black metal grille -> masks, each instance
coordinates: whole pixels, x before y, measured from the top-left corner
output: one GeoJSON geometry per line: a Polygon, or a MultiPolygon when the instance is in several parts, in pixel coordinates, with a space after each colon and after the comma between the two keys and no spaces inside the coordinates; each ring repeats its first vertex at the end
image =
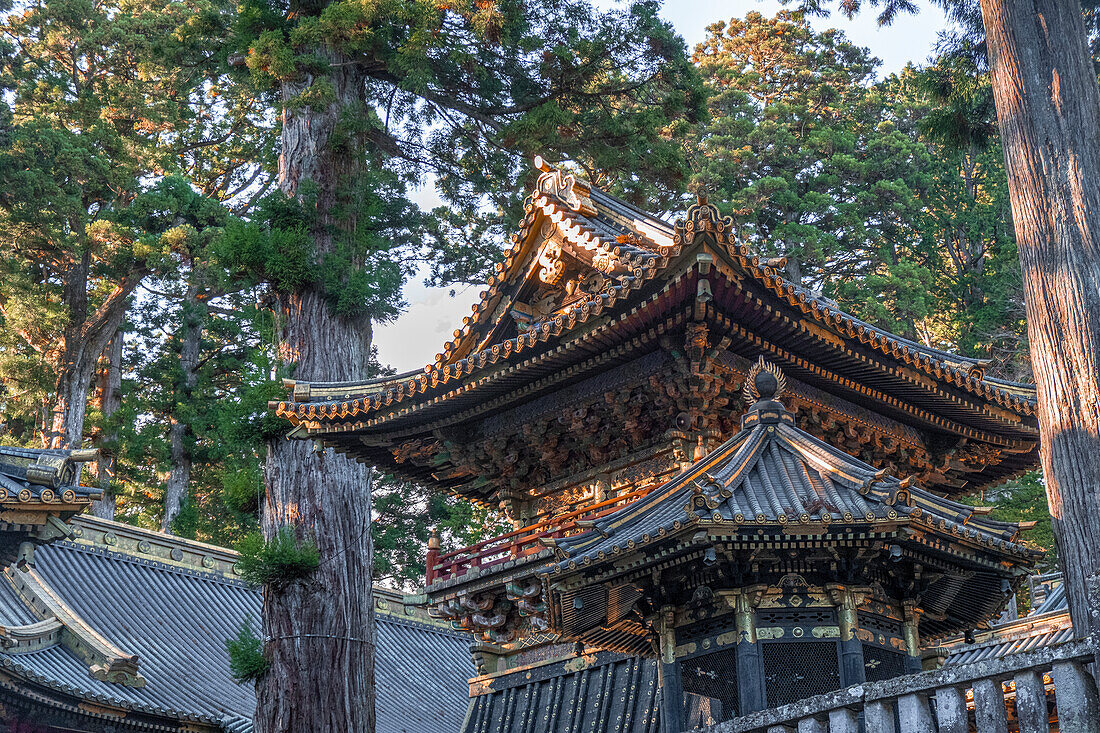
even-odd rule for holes
{"type": "Polygon", "coordinates": [[[731,614],[722,615],[697,621],[683,627],[678,628],[676,633],[677,643],[684,643],[692,641],[700,641],[735,629],[735,617],[731,614]]]}
{"type": "Polygon", "coordinates": [[[735,650],[731,648],[694,657],[681,662],[681,678],[684,693],[686,729],[710,725],[732,719],[737,715],[738,692],[735,650]]]}
{"type": "Polygon", "coordinates": [[[900,638],[902,631],[902,625],[899,621],[875,614],[860,612],[859,617],[859,626],[876,634],[881,634],[888,638],[900,638]]]}
{"type": "Polygon", "coordinates": [[[764,666],[767,703],[770,708],[836,690],[841,688],[837,644],[829,641],[800,641],[787,643],[777,642],[763,644],[762,649],[764,666]]]}
{"type": "Polygon", "coordinates": [[[763,626],[832,625],[836,623],[835,613],[832,609],[818,608],[808,608],[804,609],[770,609],[757,611],[757,626],[763,626]]]}
{"type": "Polygon", "coordinates": [[[905,654],[875,646],[864,643],[863,652],[866,674],[866,681],[875,682],[893,678],[905,674],[905,654]]]}

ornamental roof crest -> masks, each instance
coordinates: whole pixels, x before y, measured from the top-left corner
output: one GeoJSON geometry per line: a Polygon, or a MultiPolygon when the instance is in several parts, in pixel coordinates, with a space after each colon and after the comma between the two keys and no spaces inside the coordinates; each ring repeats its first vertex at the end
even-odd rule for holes
{"type": "Polygon", "coordinates": [[[708,202],[706,195],[699,195],[696,203],[689,207],[684,218],[676,222],[676,228],[682,230],[686,236],[697,232],[710,231],[721,233],[731,231],[733,227],[733,221],[731,217],[721,215],[717,207],[708,202]]]}
{"type": "Polygon", "coordinates": [[[542,173],[539,177],[536,184],[536,191],[556,198],[566,204],[569,208],[586,216],[594,216],[598,211],[589,197],[590,192],[584,184],[577,181],[575,176],[552,166],[540,156],[536,156],[534,161],[535,165],[542,173]]]}

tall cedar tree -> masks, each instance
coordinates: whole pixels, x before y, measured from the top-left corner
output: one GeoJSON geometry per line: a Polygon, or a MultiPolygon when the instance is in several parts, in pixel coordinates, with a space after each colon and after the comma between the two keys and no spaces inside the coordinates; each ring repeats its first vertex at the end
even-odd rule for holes
{"type": "MultiPolygon", "coordinates": [[[[388,288],[395,298],[402,278],[372,272],[371,255],[407,238],[413,211],[403,203],[401,171],[434,169],[443,197],[475,214],[490,191],[508,190],[523,169],[517,154],[567,155],[594,169],[623,170],[624,187],[660,180],[662,173],[682,173],[674,144],[666,143],[667,156],[660,158],[661,132],[676,114],[696,112],[698,93],[681,43],[656,16],[656,4],[642,2],[621,13],[599,15],[584,3],[551,0],[534,8],[517,0],[440,2],[379,0],[242,5],[241,30],[248,65],[259,82],[270,80],[281,92],[282,125],[279,185],[285,199],[279,220],[267,222],[265,233],[300,259],[264,258],[263,266],[280,285],[276,287],[281,357],[295,380],[348,381],[368,377],[372,318],[394,303],[379,295],[388,288]]],[[[364,467],[299,440],[269,443],[263,529],[268,542],[289,527],[300,542],[315,542],[322,560],[309,579],[264,587],[264,626],[270,671],[257,681],[257,732],[330,730],[371,731],[374,725],[371,596],[370,492],[364,467]]]]}
{"type": "Polygon", "coordinates": [[[694,58],[708,84],[710,119],[686,139],[696,166],[692,184],[733,217],[743,236],[766,255],[785,257],[788,278],[841,300],[844,305],[890,329],[915,337],[915,322],[928,314],[929,271],[913,261],[910,244],[917,238],[923,190],[927,187],[929,154],[910,129],[901,129],[884,95],[871,84],[877,62],[865,49],[850,44],[838,30],[816,33],[802,17],[786,11],[770,19],[752,11],[744,18],[709,25],[707,38],[696,48],[694,58]]]}
{"type": "Polygon", "coordinates": [[[83,438],[86,406],[96,365],[121,324],[132,292],[145,277],[162,265],[173,244],[134,229],[125,212],[142,193],[142,179],[164,171],[166,151],[159,144],[189,122],[188,96],[202,78],[199,71],[212,9],[204,3],[114,1],[101,3],[65,2],[31,3],[6,15],[0,25],[2,64],[0,86],[7,93],[0,105],[0,236],[5,241],[0,261],[0,315],[4,326],[0,340],[0,377],[4,385],[5,408],[25,440],[35,431],[49,447],[79,446],[83,438]]]}
{"type": "MultiPolygon", "coordinates": [[[[1100,94],[1080,0],[980,0],[981,13],[1022,271],[1032,368],[1038,392],[1042,468],[1075,631],[1080,637],[1100,633],[1100,463],[1093,458],[1100,453],[1100,189],[1094,183],[1100,179],[1100,94]]],[[[871,0],[883,9],[878,19],[885,24],[915,7],[906,0],[871,0]]],[[[972,4],[955,0],[941,0],[950,12],[965,13],[972,4]]],[[[841,7],[849,14],[858,12],[861,0],[841,0],[841,7]]],[[[813,0],[804,4],[810,11],[826,11],[828,0],[813,0]]]]}

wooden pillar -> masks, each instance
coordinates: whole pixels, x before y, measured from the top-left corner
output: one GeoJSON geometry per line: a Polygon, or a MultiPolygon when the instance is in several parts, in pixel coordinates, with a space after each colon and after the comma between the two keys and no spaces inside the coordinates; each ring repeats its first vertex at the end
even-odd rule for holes
{"type": "Polygon", "coordinates": [[[906,662],[906,671],[911,674],[921,672],[922,668],[919,629],[919,620],[923,610],[917,607],[915,603],[911,601],[903,602],[904,615],[903,630],[907,653],[906,662]]]}
{"type": "Polygon", "coordinates": [[[866,673],[862,643],[856,634],[859,628],[857,608],[866,596],[866,590],[840,585],[829,585],[826,589],[837,609],[840,638],[840,649],[841,655],[840,676],[841,684],[845,687],[866,682],[866,673]]]}
{"type": "Polygon", "coordinates": [[[611,476],[607,473],[601,473],[596,475],[594,489],[594,501],[597,503],[602,502],[610,498],[612,493],[611,476]]]}
{"type": "Polygon", "coordinates": [[[756,610],[765,589],[764,585],[751,587],[725,593],[727,604],[734,610],[738,640],[735,647],[738,694],[738,716],[766,709],[767,705],[762,650],[758,641],[756,629],[756,610]]]}
{"type": "Polygon", "coordinates": [[[659,660],[660,724],[660,733],[682,733],[684,726],[684,698],[680,666],[675,657],[675,634],[674,630],[675,614],[673,609],[666,607],[661,612],[658,619],[659,645],[659,660]]]}
{"type": "Polygon", "coordinates": [[[437,529],[432,529],[428,542],[428,549],[426,557],[426,570],[425,585],[431,585],[434,581],[436,577],[436,567],[440,553],[441,543],[440,537],[437,529]]]}

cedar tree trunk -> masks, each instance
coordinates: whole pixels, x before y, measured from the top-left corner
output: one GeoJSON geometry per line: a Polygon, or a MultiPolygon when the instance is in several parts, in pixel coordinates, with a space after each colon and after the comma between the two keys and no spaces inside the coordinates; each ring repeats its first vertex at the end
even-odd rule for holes
{"type": "MultiPolygon", "coordinates": [[[[121,406],[121,380],[124,339],[122,333],[117,331],[104,352],[105,364],[100,373],[96,390],[99,403],[100,414],[105,421],[121,406]]],[[[115,474],[115,465],[116,457],[111,445],[117,436],[110,432],[103,431],[96,435],[94,441],[99,451],[95,469],[97,484],[104,492],[103,498],[92,502],[90,511],[93,515],[107,519],[114,519],[115,511],[115,498],[111,490],[115,474]]]]}
{"type": "Polygon", "coordinates": [[[1003,143],[1015,227],[1021,260],[1032,364],[1038,392],[1041,456],[1049,504],[1064,571],[1073,626],[1081,638],[1100,630],[1096,615],[1100,610],[1097,577],[1100,542],[1100,240],[1100,91],[1089,53],[1079,0],[981,0],[999,126],[1003,143]]]}
{"type": "Polygon", "coordinates": [[[172,413],[169,417],[169,446],[171,466],[165,487],[164,511],[160,530],[170,534],[172,522],[179,514],[189,485],[193,462],[193,458],[190,444],[191,430],[187,420],[181,418],[180,411],[185,412],[190,404],[197,379],[204,320],[205,308],[199,298],[199,288],[193,281],[188,287],[181,314],[179,390],[172,413]]]}
{"type": "Polygon", "coordinates": [[[47,437],[47,447],[64,449],[79,448],[82,442],[88,395],[91,388],[96,365],[105,348],[118,331],[126,312],[129,296],[148,272],[143,267],[122,278],[94,312],[89,313],[89,279],[91,271],[90,249],[85,249],[80,259],[74,262],[65,274],[64,296],[67,313],[67,322],[63,330],[57,354],[55,391],[50,428],[47,437]]]}
{"type": "MultiPolygon", "coordinates": [[[[373,609],[371,580],[370,493],[366,467],[328,450],[316,451],[308,441],[280,439],[269,444],[266,466],[266,494],[262,526],[268,540],[282,526],[292,527],[299,539],[312,539],[319,549],[320,567],[306,580],[264,588],[263,609],[266,652],[272,667],[257,683],[256,733],[311,733],[317,731],[374,732],[373,609]]],[[[361,155],[345,138],[335,151],[331,137],[341,114],[363,114],[364,77],[358,66],[321,49],[333,64],[328,79],[336,91],[334,102],[319,110],[289,103],[315,80],[309,78],[283,86],[283,121],[280,184],[285,193],[294,197],[308,180],[317,196],[319,222],[312,235],[319,256],[333,248],[333,229],[351,229],[355,222],[330,216],[343,186],[361,170],[361,155]]],[[[282,357],[296,379],[307,381],[343,381],[366,379],[371,335],[369,317],[343,318],[333,313],[322,291],[312,288],[278,295],[282,357]]]]}

